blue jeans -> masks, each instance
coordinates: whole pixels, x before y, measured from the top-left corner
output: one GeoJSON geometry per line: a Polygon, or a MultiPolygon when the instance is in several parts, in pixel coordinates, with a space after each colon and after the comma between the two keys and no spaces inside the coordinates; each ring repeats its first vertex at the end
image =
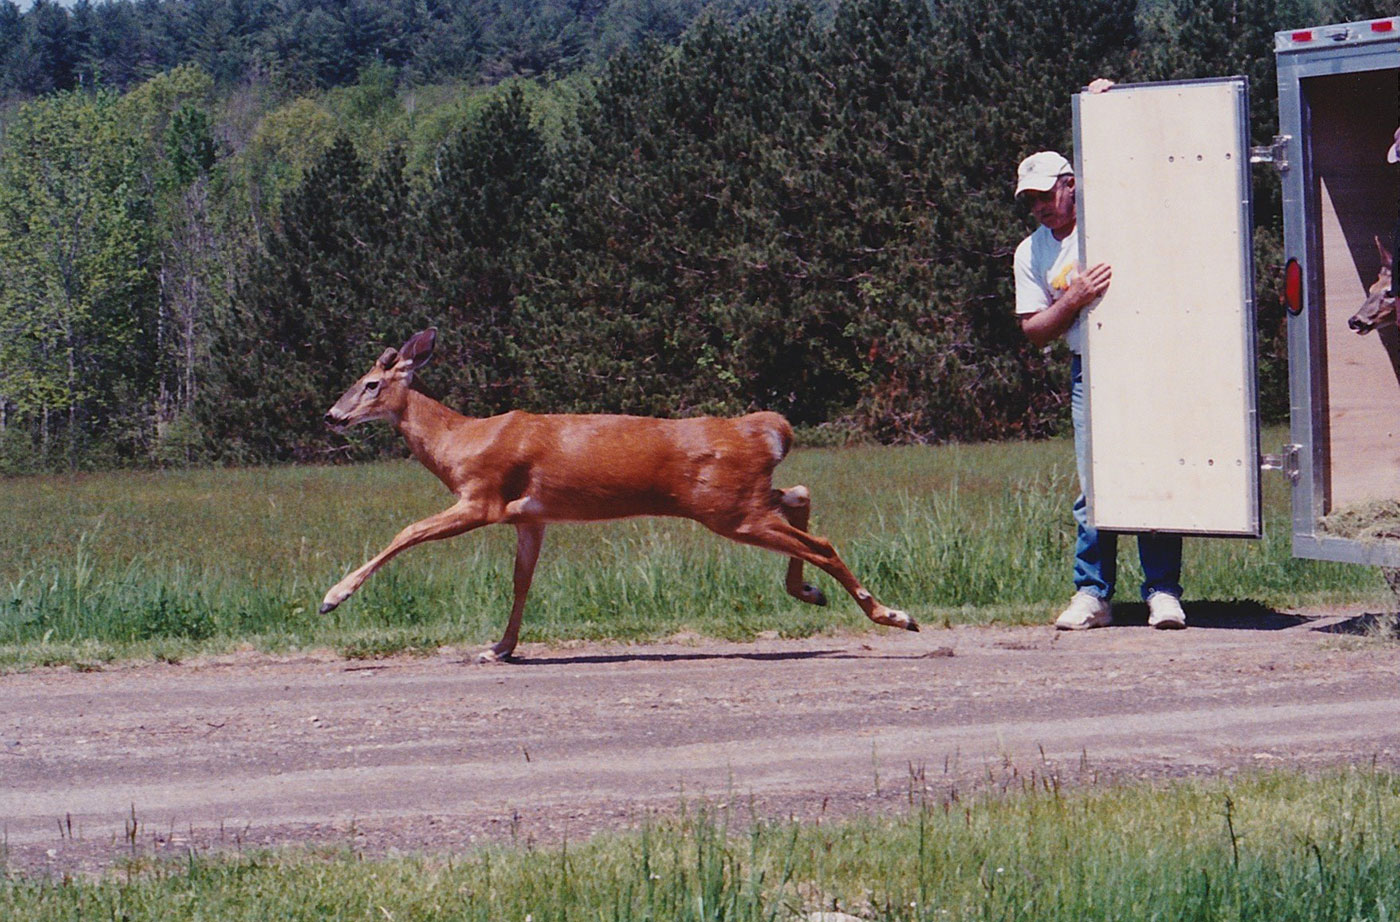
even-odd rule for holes
{"type": "MultiPolygon", "coordinates": [[[[1087,481],[1088,439],[1084,409],[1084,391],[1081,358],[1077,353],[1073,358],[1071,400],[1076,456],[1081,492],[1072,509],[1077,529],[1074,569],[1075,587],[1104,599],[1112,599],[1117,575],[1117,533],[1097,530],[1089,525],[1084,485],[1087,481]]],[[[1144,574],[1141,595],[1144,600],[1156,592],[1164,592],[1179,598],[1182,593],[1180,582],[1182,554],[1182,539],[1180,535],[1151,533],[1137,535],[1139,558],[1144,574]]]]}

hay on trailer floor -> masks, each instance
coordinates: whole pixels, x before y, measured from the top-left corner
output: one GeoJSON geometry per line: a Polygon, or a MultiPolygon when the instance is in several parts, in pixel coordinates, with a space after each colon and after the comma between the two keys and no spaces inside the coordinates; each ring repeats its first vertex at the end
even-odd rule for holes
{"type": "Polygon", "coordinates": [[[1322,532],[1335,537],[1366,541],[1400,540],[1400,500],[1377,500],[1337,510],[1322,518],[1319,524],[1322,532]]]}
{"type": "MultiPolygon", "coordinates": [[[[1371,501],[1335,511],[1319,521],[1319,530],[1325,534],[1336,537],[1372,543],[1400,540],[1400,501],[1371,501]]],[[[1400,568],[1390,567],[1380,567],[1382,574],[1395,599],[1398,611],[1400,609],[1400,568]]],[[[1393,634],[1397,628],[1393,623],[1389,629],[1393,634]]]]}

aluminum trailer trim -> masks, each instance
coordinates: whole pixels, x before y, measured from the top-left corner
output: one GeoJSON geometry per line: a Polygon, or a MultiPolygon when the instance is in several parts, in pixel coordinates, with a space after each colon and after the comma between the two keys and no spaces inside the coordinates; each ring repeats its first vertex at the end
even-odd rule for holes
{"type": "MultiPolygon", "coordinates": [[[[1329,488],[1336,460],[1331,437],[1326,288],[1324,257],[1324,202],[1318,160],[1332,137],[1337,113],[1316,109],[1333,96],[1320,91],[1333,86],[1344,89],[1355,80],[1363,81],[1392,70],[1400,80],[1400,18],[1278,32],[1275,39],[1279,94],[1279,129],[1288,168],[1281,174],[1286,258],[1298,261],[1303,285],[1301,309],[1288,317],[1290,440],[1299,447],[1292,501],[1293,552],[1296,557],[1400,568],[1400,541],[1346,539],[1324,533],[1319,523],[1330,510],[1329,488]],[[1319,120],[1324,122],[1322,138],[1315,137],[1319,120]]],[[[1388,134],[1394,126],[1396,98],[1400,91],[1392,91],[1390,99],[1377,99],[1376,130],[1388,134]]],[[[1383,159],[1384,143],[1367,143],[1366,152],[1374,145],[1376,161],[1383,159]]],[[[1378,234],[1389,234],[1390,222],[1374,228],[1378,234]]],[[[1392,172],[1389,192],[1393,198],[1398,178],[1392,172]]],[[[1400,499],[1399,481],[1390,497],[1400,499]]]]}

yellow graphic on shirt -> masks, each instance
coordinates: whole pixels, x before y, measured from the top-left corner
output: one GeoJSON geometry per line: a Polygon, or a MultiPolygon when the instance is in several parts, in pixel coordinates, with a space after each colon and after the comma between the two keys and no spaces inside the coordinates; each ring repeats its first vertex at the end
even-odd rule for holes
{"type": "Polygon", "coordinates": [[[1070,279],[1073,274],[1076,267],[1074,261],[1069,261],[1064,266],[1049,282],[1050,287],[1053,291],[1060,292],[1067,290],[1070,279]]]}

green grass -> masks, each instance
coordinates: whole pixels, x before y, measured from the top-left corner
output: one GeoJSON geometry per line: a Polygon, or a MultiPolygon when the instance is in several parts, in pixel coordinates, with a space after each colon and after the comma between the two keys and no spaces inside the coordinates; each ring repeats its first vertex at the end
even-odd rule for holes
{"type": "Polygon", "coordinates": [[[798,824],[704,811],[546,849],[498,846],[449,855],[367,858],[347,850],[194,857],[167,865],[138,861],[96,880],[61,880],[14,874],[0,881],[0,918],[28,922],[86,919],[161,920],[513,920],[787,920],[834,909],[872,920],[1034,920],[1040,922],[1187,920],[1283,922],[1394,920],[1400,896],[1400,776],[1374,771],[1345,771],[1312,777],[1286,772],[1243,779],[1062,790],[1049,778],[1033,779],[1014,792],[961,799],[951,793],[924,799],[903,816],[798,824]]]}
{"type": "MultiPolygon", "coordinates": [[[[315,614],[324,591],[384,545],[404,525],[450,504],[440,484],[412,461],[353,467],[299,467],[17,478],[0,481],[6,529],[0,530],[0,666],[103,662],[118,658],[176,658],[249,646],[275,652],[323,645],[357,657],[497,640],[509,606],[514,530],[498,527],[412,550],[387,565],[360,593],[326,617],[315,614]]],[[[1068,510],[1075,489],[1071,445],[1055,442],[966,446],[799,450],[779,469],[778,484],[808,483],[814,495],[813,529],[831,538],[857,575],[883,602],[906,609],[924,624],[1044,622],[1067,597],[1073,532],[1068,510]]],[[[787,636],[870,628],[850,599],[823,573],[816,576],[833,603],[824,610],[800,604],[781,591],[782,559],[723,541],[688,521],[633,520],[550,528],[525,620],[525,641],[652,640],[683,632],[743,640],[767,630],[787,636]]],[[[1375,569],[1291,559],[1287,483],[1276,476],[1266,480],[1267,537],[1264,541],[1187,540],[1187,599],[1246,600],[1276,608],[1324,604],[1385,605],[1390,597],[1375,569]]],[[[1121,597],[1132,598],[1138,575],[1132,541],[1124,541],[1121,597]]]]}

